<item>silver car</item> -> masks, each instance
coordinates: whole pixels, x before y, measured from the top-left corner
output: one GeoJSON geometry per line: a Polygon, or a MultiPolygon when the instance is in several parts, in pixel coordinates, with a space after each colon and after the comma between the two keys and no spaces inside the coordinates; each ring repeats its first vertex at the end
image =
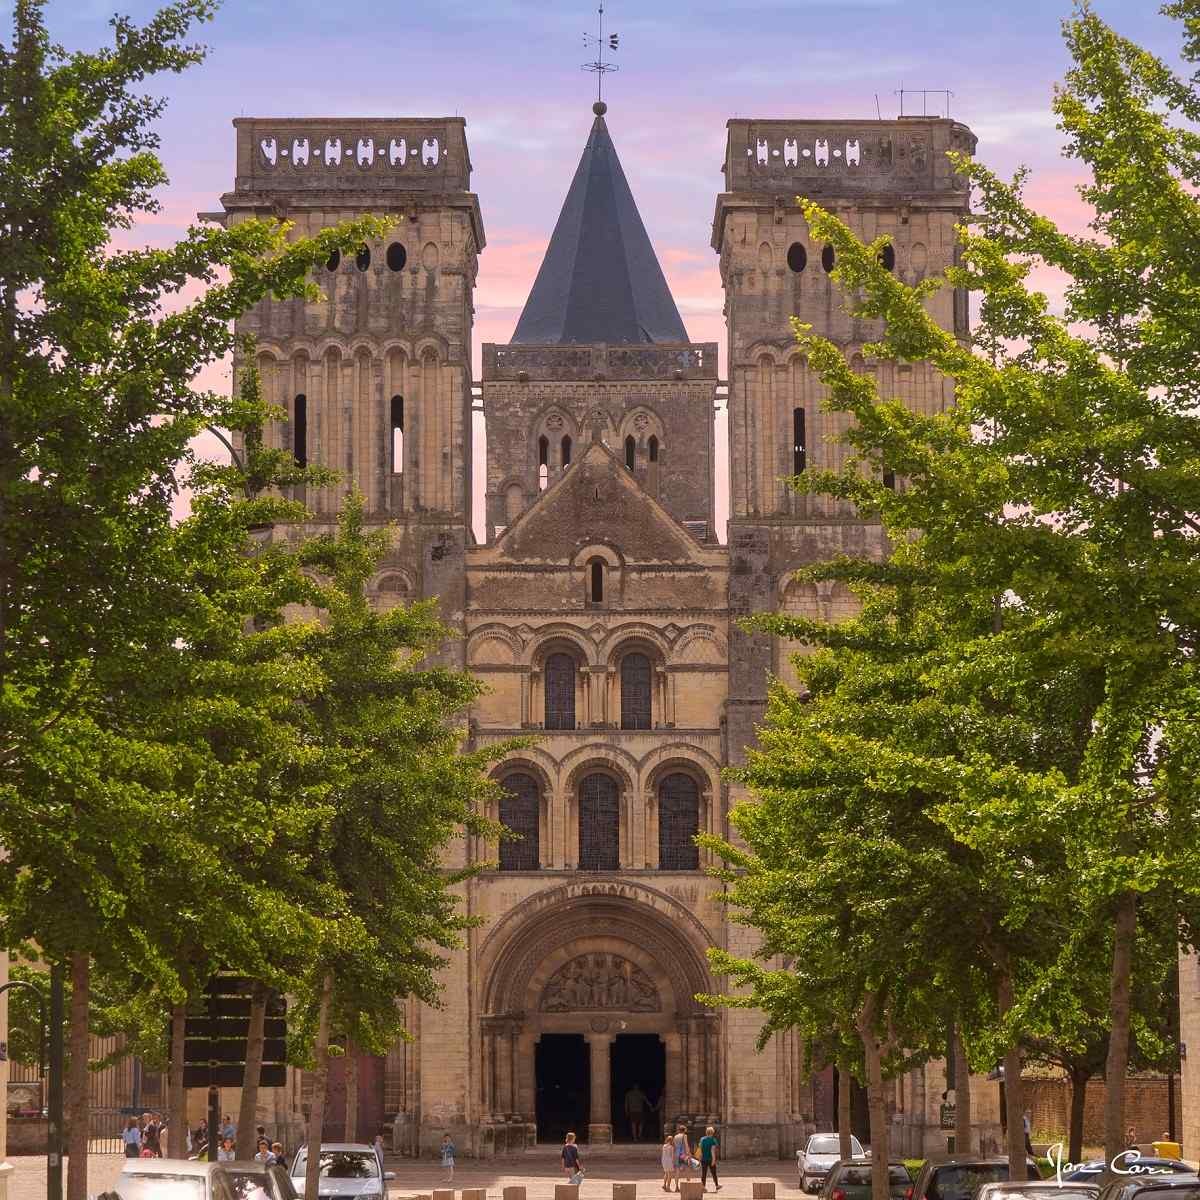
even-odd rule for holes
{"type": "MultiPolygon", "coordinates": [[[[805,1148],[797,1151],[797,1163],[801,1190],[808,1192],[818,1191],[831,1167],[841,1159],[839,1134],[835,1133],[814,1133],[808,1138],[805,1148]]],[[[856,1137],[850,1136],[851,1159],[865,1158],[863,1147],[856,1137]]]]}
{"type": "MultiPolygon", "coordinates": [[[[363,1200],[382,1200],[387,1194],[386,1181],[394,1177],[394,1173],[382,1171],[380,1159],[373,1146],[359,1143],[321,1143],[318,1185],[318,1197],[354,1197],[363,1200]]],[[[304,1197],[305,1176],[307,1165],[307,1147],[301,1147],[292,1164],[290,1173],[292,1182],[299,1196],[304,1197]]]]}
{"type": "Polygon", "coordinates": [[[129,1159],[125,1163],[114,1188],[122,1200],[236,1200],[230,1179],[222,1164],[173,1159],[129,1159]]]}

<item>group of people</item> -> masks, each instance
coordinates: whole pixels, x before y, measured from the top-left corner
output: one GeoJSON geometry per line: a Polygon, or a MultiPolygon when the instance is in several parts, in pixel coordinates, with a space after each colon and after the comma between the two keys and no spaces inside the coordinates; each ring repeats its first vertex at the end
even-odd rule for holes
{"type": "Polygon", "coordinates": [[[127,1120],[121,1136],[124,1147],[124,1153],[127,1158],[154,1158],[163,1157],[163,1148],[167,1125],[160,1113],[146,1112],[140,1117],[130,1116],[127,1120]]]}
{"type": "MultiPolygon", "coordinates": [[[[693,1151],[685,1124],[678,1124],[674,1134],[667,1134],[661,1148],[661,1163],[663,1171],[662,1190],[679,1192],[681,1183],[691,1181],[697,1168],[700,1173],[702,1189],[706,1191],[708,1178],[711,1174],[715,1192],[721,1190],[717,1169],[720,1141],[713,1126],[708,1126],[693,1151]]],[[[581,1184],[584,1176],[584,1168],[575,1132],[567,1132],[561,1154],[561,1161],[568,1183],[581,1184]]],[[[443,1146],[443,1154],[450,1138],[447,1134],[443,1146]]],[[[453,1164],[451,1144],[451,1173],[453,1164]]]]}
{"type": "MultiPolygon", "coordinates": [[[[277,1162],[286,1166],[286,1152],[281,1142],[270,1140],[267,1136],[265,1126],[259,1124],[256,1129],[254,1160],[268,1164],[277,1162]]],[[[217,1143],[216,1162],[235,1162],[237,1128],[230,1115],[225,1114],[217,1130],[217,1143]]],[[[199,1160],[207,1160],[209,1156],[209,1132],[207,1119],[202,1119],[196,1129],[188,1131],[188,1151],[191,1158],[199,1160]]]]}

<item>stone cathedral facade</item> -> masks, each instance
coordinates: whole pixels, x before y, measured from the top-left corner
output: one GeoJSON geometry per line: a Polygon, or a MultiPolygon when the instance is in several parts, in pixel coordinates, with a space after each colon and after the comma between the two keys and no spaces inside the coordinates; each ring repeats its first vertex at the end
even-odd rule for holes
{"type": "MultiPolygon", "coordinates": [[[[841,586],[793,583],[794,568],[837,553],[880,554],[882,533],[841,502],[789,494],[782,477],[839,462],[838,419],[822,411],[821,388],[795,347],[788,320],[796,314],[839,343],[861,371],[878,372],[884,390],[927,412],[951,403],[950,387],[921,364],[875,363],[861,351],[876,331],[847,317],[830,275],[833,251],[811,240],[795,195],[821,198],[866,238],[893,235],[892,268],[909,283],[949,266],[968,196],[945,151],[974,149],[971,131],[952,120],[732,120],[712,227],[728,318],[727,380],[718,379],[718,345],[688,339],[599,106],[531,294],[509,345],[483,345],[481,379],[473,371],[473,296],[486,242],[462,119],[237,119],[237,178],[216,220],[286,217],[301,234],[368,212],[396,220],[392,234],[315,272],[325,303],[265,301],[246,316],[267,397],[288,414],[268,435],[302,460],[338,468],[344,483],[305,495],[314,532],[329,526],[351,482],[366,496],[371,520],[393,528],[392,550],[373,585],[380,606],[433,597],[458,637],[443,653],[488,686],[469,720],[474,745],[533,733],[536,744],[496,767],[505,794],[496,815],[524,836],[501,846],[459,844],[452,859],[498,863],[462,888],[466,910],[485,919],[444,973],[444,1007],[408,1012],[413,1041],[359,1067],[361,1137],[392,1125],[404,1150],[428,1152],[450,1131],[461,1153],[508,1153],[573,1129],[593,1144],[631,1137],[626,1098],[636,1085],[654,1107],[643,1136],[657,1139],[660,1119],[721,1124],[725,1155],[791,1154],[805,1127],[832,1127],[834,1078],[807,1074],[802,1045],[785,1036],[756,1053],[757,1014],[709,1010],[695,996],[722,988],[705,963],[708,945],[749,952],[749,933],[728,920],[692,838],[698,830],[725,833],[736,791],[721,775],[752,744],[772,677],[793,678],[788,646],[738,630],[737,617],[773,608],[835,619],[853,606],[841,586]],[[732,510],[727,532],[714,523],[715,404],[727,386],[732,510]],[[486,426],[486,537],[473,535],[472,421],[481,408],[486,426]]],[[[906,1150],[934,1146],[942,1080],[900,1083],[892,1108],[906,1150]]],[[[966,299],[944,289],[930,303],[945,327],[966,333],[966,299]]],[[[304,1107],[300,1080],[270,1100],[277,1120],[304,1107]]],[[[343,1134],[334,1097],[329,1133],[343,1134]]]]}

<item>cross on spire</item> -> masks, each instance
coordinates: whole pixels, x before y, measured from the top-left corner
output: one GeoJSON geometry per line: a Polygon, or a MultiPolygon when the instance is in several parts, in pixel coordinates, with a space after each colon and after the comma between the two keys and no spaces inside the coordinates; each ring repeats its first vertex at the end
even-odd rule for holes
{"type": "Polygon", "coordinates": [[[583,64],[581,69],[597,74],[597,100],[593,110],[601,116],[607,110],[602,98],[602,85],[605,74],[619,70],[618,65],[610,61],[605,62],[605,50],[616,51],[619,47],[619,34],[611,33],[606,36],[604,32],[604,10],[602,2],[598,9],[598,35],[593,35],[585,32],[583,36],[585,48],[597,47],[597,57],[595,61],[583,64]]]}

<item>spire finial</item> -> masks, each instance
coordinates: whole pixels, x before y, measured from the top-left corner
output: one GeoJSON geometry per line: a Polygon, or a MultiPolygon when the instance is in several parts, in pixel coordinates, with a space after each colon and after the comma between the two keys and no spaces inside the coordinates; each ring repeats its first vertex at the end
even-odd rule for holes
{"type": "Polygon", "coordinates": [[[581,69],[597,74],[597,100],[593,107],[594,114],[601,117],[608,109],[602,98],[602,85],[605,74],[619,70],[618,64],[605,61],[604,54],[606,47],[614,53],[619,47],[619,34],[611,33],[606,37],[604,31],[604,10],[602,2],[598,9],[598,35],[592,35],[587,33],[583,35],[585,47],[597,46],[597,57],[595,61],[583,64],[581,69]]]}

